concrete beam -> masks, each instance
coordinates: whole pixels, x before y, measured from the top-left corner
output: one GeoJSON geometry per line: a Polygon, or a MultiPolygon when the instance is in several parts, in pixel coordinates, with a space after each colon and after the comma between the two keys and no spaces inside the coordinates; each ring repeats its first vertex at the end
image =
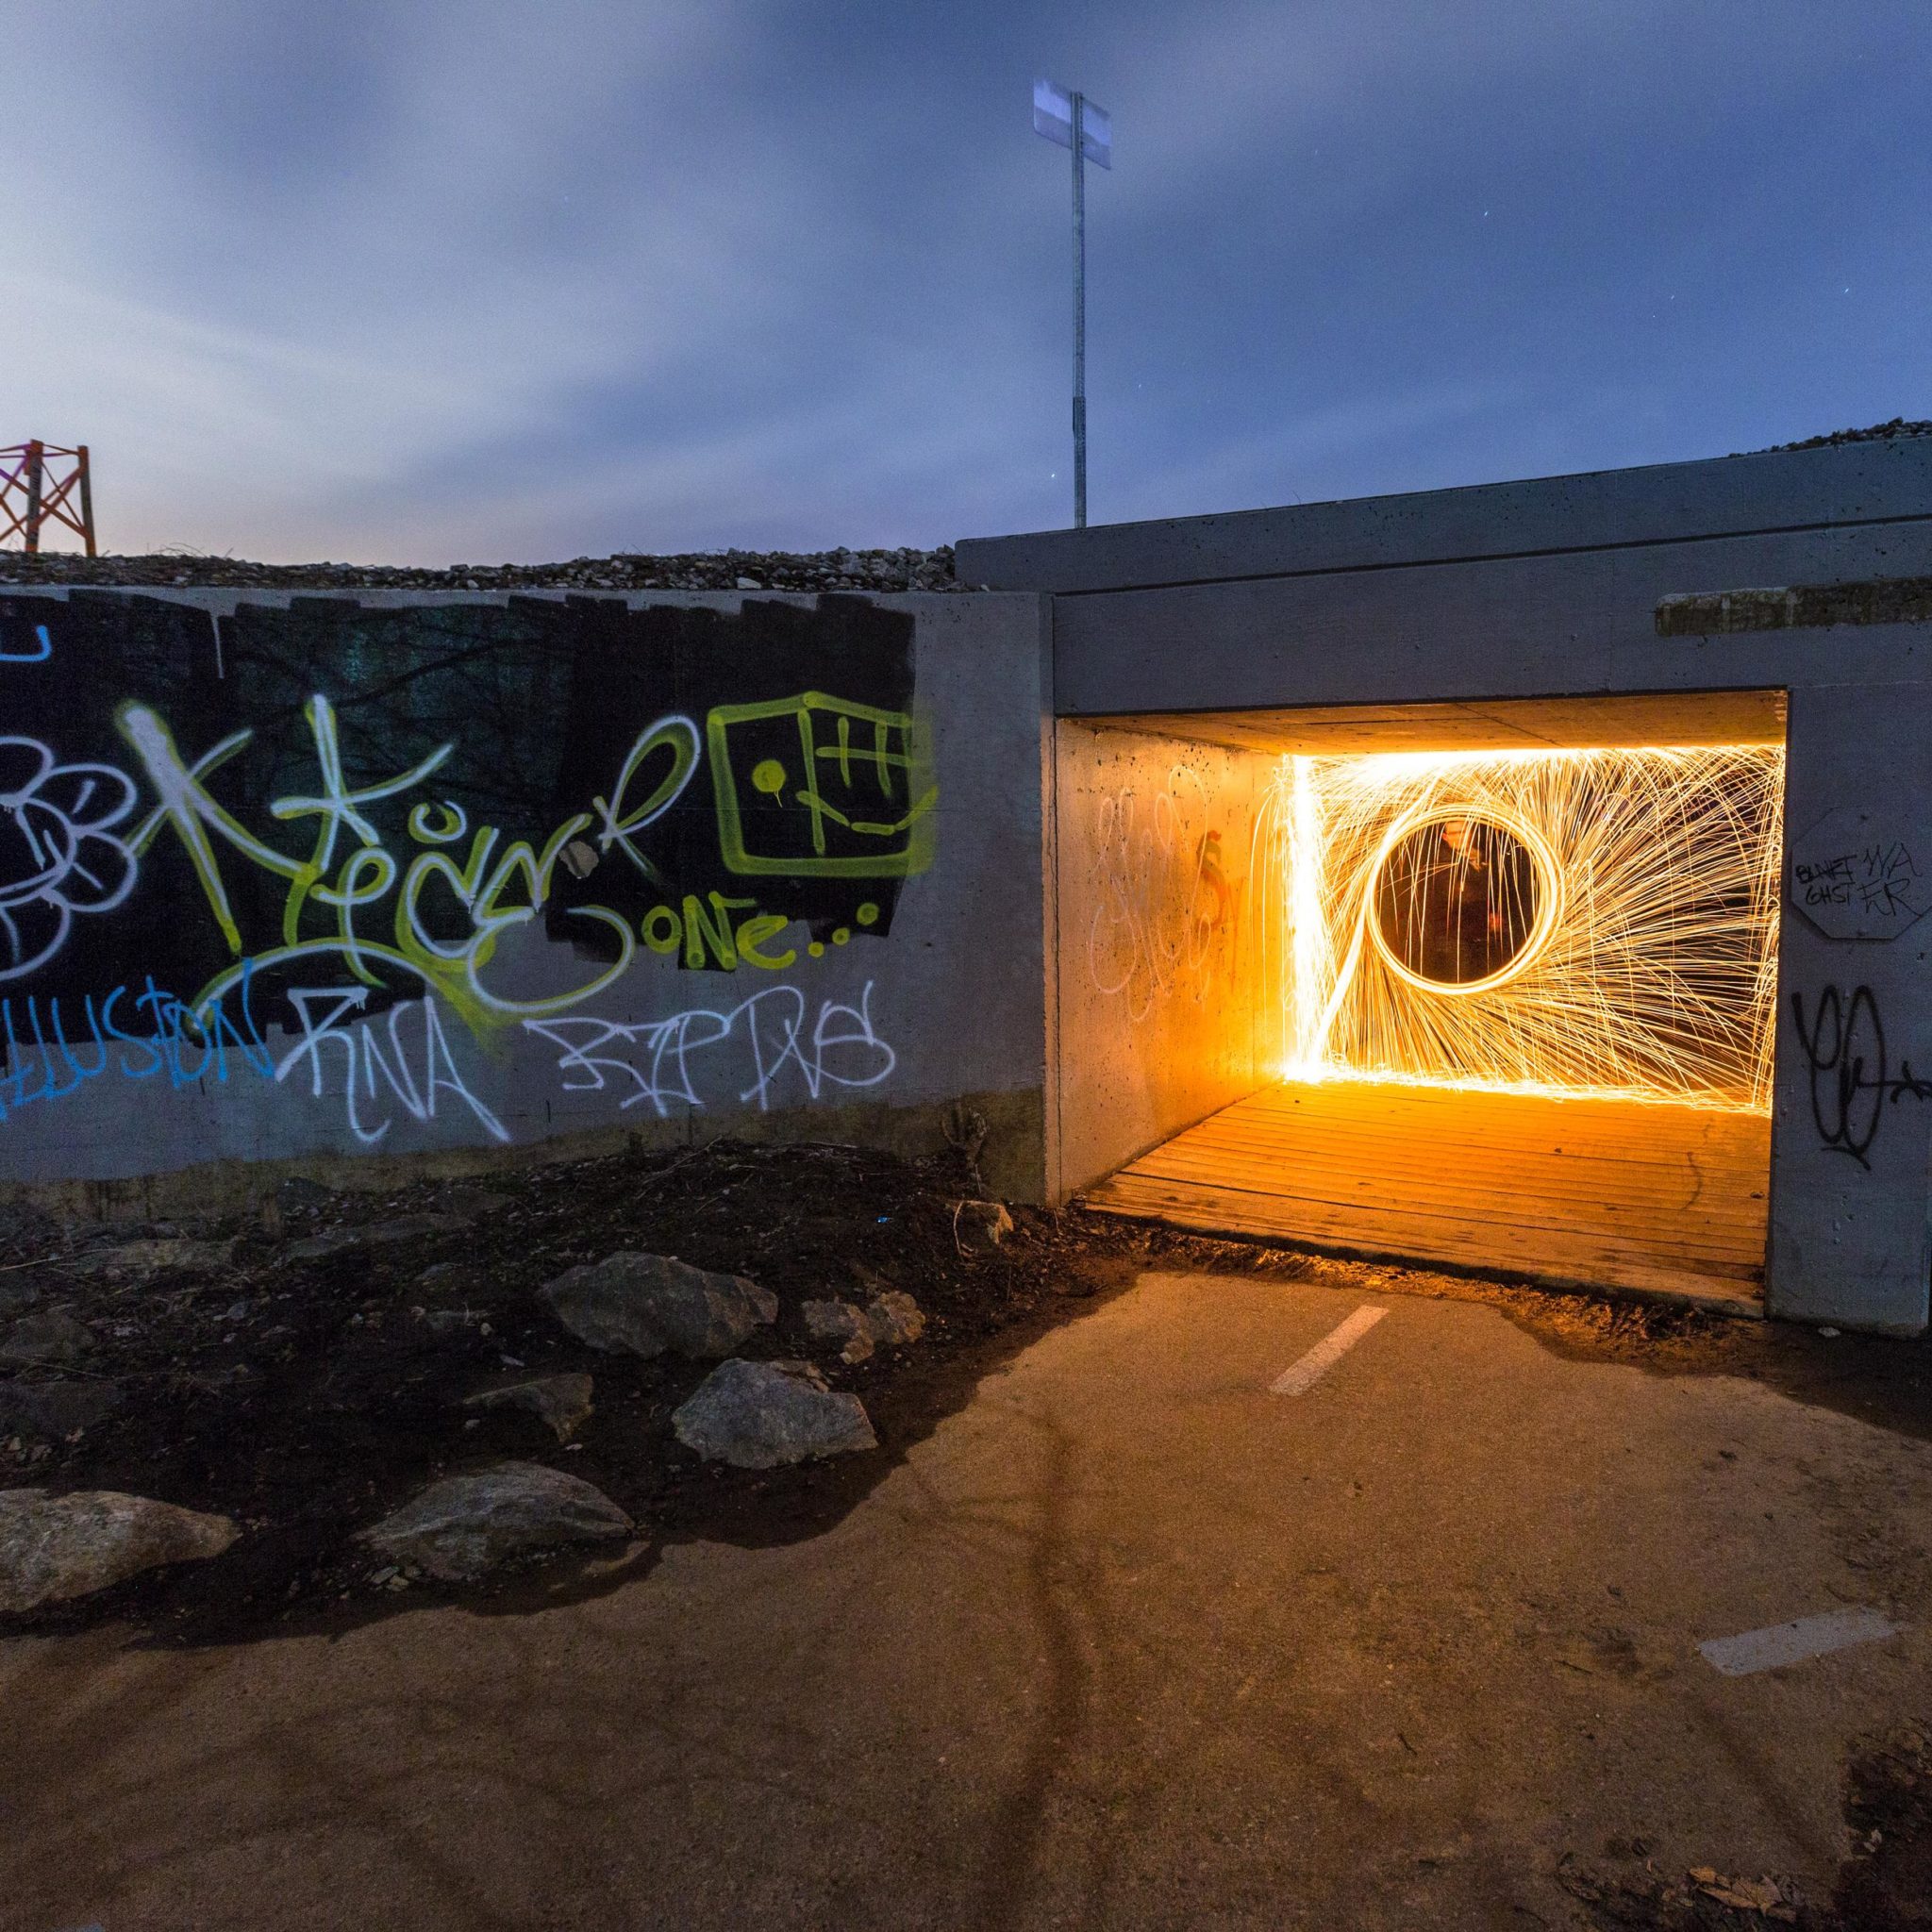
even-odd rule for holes
{"type": "Polygon", "coordinates": [[[1932,519],[1932,437],[1917,437],[1247,511],[959,541],[954,564],[958,580],[990,588],[1076,592],[1497,558],[1932,519]]]}

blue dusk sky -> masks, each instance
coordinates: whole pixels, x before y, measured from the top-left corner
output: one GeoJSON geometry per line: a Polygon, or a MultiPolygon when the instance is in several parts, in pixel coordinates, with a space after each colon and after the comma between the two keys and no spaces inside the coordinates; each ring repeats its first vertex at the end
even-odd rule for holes
{"type": "Polygon", "coordinates": [[[7,241],[2,443],[33,436],[92,446],[103,547],[128,552],[175,544],[270,560],[525,562],[622,550],[916,545],[1071,521],[1069,157],[1030,131],[1033,78],[1082,88],[1114,116],[1115,168],[1088,171],[1091,521],[1123,521],[1721,455],[1932,408],[1932,9],[1924,0],[1208,0],[1191,5],[608,0],[12,0],[5,7],[9,140],[0,193],[7,241]]]}

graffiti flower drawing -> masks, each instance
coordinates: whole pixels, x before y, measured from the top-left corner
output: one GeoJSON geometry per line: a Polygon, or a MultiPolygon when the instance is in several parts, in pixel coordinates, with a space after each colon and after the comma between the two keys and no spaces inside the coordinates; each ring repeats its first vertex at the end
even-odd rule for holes
{"type": "Polygon", "coordinates": [[[138,874],[134,854],[111,829],[128,817],[136,802],[134,784],[111,765],[58,763],[46,745],[28,738],[0,737],[0,982],[25,975],[60,952],[75,913],[108,911],[125,900],[138,874]]]}

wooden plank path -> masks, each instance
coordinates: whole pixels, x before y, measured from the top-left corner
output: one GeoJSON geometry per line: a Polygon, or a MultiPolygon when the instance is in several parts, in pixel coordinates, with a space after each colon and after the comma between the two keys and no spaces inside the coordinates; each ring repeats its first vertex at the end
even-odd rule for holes
{"type": "Polygon", "coordinates": [[[1271,1087],[1236,1104],[1150,1152],[1085,1192],[1088,1206],[1207,1231],[1267,1238],[1584,1284],[1657,1290],[1733,1300],[1754,1300],[1762,1292],[1771,1126],[1767,1116],[1685,1106],[1341,1080],[1271,1087]]]}

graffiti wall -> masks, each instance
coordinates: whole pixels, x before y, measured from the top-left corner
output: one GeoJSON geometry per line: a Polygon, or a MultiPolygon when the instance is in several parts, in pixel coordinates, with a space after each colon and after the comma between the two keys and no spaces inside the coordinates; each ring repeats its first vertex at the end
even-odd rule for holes
{"type": "Polygon", "coordinates": [[[1255,831],[1276,761],[1262,756],[1121,728],[1096,728],[1062,720],[1057,734],[1060,1153],[1064,1186],[1082,1186],[1261,1084],[1278,1058],[1278,908],[1264,903],[1272,874],[1255,863],[1255,831]]]}
{"type": "Polygon", "coordinates": [[[501,1146],[600,1124],[676,1136],[782,1116],[925,1108],[968,1091],[1038,1095],[1041,1078],[1039,671],[1035,600],[943,598],[348,600],[80,592],[0,595],[0,1176],[95,1177],[225,1160],[501,1146]],[[1005,947],[990,959],[979,922],[944,904],[962,878],[982,891],[992,847],[1019,848],[1005,947]],[[1005,1030],[959,1046],[961,1010],[1005,1030]]]}
{"type": "MultiPolygon", "coordinates": [[[[1932,1009],[1924,994],[1932,958],[1932,897],[1923,883],[1932,851],[1932,762],[1924,741],[1926,687],[1916,682],[1863,687],[1850,683],[1793,688],[1790,699],[1771,1198],[1770,1307],[1776,1315],[1918,1334],[1926,1326],[1928,1279],[1932,1279],[1932,1220],[1926,1191],[1932,1158],[1932,1009]]],[[[1896,649],[1902,665],[1923,640],[1902,627],[1896,649]]]]}

